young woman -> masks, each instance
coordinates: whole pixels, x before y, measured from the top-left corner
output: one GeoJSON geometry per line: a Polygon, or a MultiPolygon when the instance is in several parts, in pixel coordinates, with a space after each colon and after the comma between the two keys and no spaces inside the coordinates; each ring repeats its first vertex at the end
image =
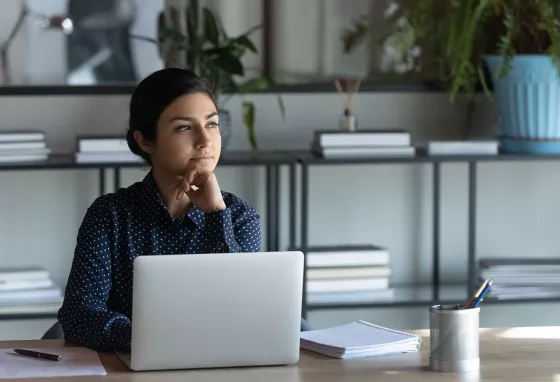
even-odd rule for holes
{"type": "Polygon", "coordinates": [[[165,69],[156,72],[144,79],[135,90],[130,103],[130,118],[127,139],[130,150],[145,159],[152,168],[142,181],[96,199],[87,211],[78,233],[77,244],[62,306],[58,316],[66,339],[100,351],[110,351],[128,348],[131,335],[132,293],[132,266],[135,256],[181,253],[256,252],[261,246],[259,216],[255,209],[231,193],[221,191],[214,172],[220,156],[221,144],[218,113],[209,85],[189,71],[178,69],[165,69]]]}

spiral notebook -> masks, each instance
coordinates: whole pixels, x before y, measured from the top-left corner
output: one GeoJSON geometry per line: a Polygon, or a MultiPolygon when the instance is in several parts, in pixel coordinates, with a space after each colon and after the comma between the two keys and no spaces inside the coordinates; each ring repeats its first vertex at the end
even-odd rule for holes
{"type": "Polygon", "coordinates": [[[422,338],[419,336],[404,332],[387,328],[364,321],[360,320],[358,321],[326,329],[300,332],[300,348],[336,358],[344,359],[403,353],[415,352],[419,350],[422,338]]]}

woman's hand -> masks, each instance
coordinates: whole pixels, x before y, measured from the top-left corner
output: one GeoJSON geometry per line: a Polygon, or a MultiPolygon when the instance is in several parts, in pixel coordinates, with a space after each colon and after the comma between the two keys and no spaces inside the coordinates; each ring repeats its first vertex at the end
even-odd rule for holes
{"type": "Polygon", "coordinates": [[[188,170],[186,174],[179,183],[176,197],[180,200],[185,193],[194,205],[203,212],[210,213],[222,210],[226,208],[216,176],[213,172],[201,166],[195,166],[188,170]]]}

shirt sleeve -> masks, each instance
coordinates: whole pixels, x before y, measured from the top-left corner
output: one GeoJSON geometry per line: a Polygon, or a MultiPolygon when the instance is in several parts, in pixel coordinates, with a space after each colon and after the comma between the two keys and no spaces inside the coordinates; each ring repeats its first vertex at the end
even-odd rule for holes
{"type": "Polygon", "coordinates": [[[88,210],[78,232],[77,243],[62,306],[58,313],[58,319],[62,327],[66,340],[100,351],[112,351],[128,347],[130,343],[131,331],[131,321],[126,316],[109,310],[107,304],[110,295],[112,280],[112,256],[115,240],[113,233],[110,210],[98,198],[88,210]]]}
{"type": "Polygon", "coordinates": [[[257,252],[261,250],[260,216],[254,208],[241,200],[238,199],[223,210],[206,214],[206,229],[212,242],[218,247],[217,250],[221,252],[237,253],[244,252],[257,252]]]}

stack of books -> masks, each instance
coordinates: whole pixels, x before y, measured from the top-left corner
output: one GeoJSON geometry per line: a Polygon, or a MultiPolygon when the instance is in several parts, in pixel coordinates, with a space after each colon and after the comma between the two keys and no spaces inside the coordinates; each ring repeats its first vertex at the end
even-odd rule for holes
{"type": "Polygon", "coordinates": [[[139,157],[131,152],[124,137],[118,136],[80,136],[77,143],[78,149],[75,155],[76,163],[117,163],[142,162],[142,158],[139,157]]]}
{"type": "Polygon", "coordinates": [[[479,276],[480,280],[493,279],[493,284],[488,296],[501,300],[516,299],[560,298],[560,259],[533,259],[529,258],[517,259],[481,259],[479,262],[479,276]]]}
{"type": "Polygon", "coordinates": [[[311,304],[328,304],[361,303],[373,302],[381,300],[388,300],[394,298],[394,291],[390,286],[389,280],[391,273],[389,265],[389,252],[384,248],[372,245],[357,245],[353,246],[325,247],[310,247],[307,254],[306,289],[307,302],[311,304]]]}
{"type": "Polygon", "coordinates": [[[5,163],[30,162],[41,161],[47,160],[51,151],[46,144],[45,133],[41,131],[28,130],[16,131],[0,130],[0,164],[5,163]]]}
{"type": "Polygon", "coordinates": [[[403,130],[359,130],[355,131],[327,130],[320,130],[315,132],[311,148],[313,153],[318,156],[325,158],[359,158],[395,156],[401,156],[408,157],[413,156],[417,153],[415,147],[411,145],[411,137],[409,133],[403,130]]]}
{"type": "Polygon", "coordinates": [[[20,268],[0,268],[0,314],[33,314],[56,313],[62,304],[63,296],[61,289],[54,282],[46,269],[39,267],[22,267],[20,268]]]}

